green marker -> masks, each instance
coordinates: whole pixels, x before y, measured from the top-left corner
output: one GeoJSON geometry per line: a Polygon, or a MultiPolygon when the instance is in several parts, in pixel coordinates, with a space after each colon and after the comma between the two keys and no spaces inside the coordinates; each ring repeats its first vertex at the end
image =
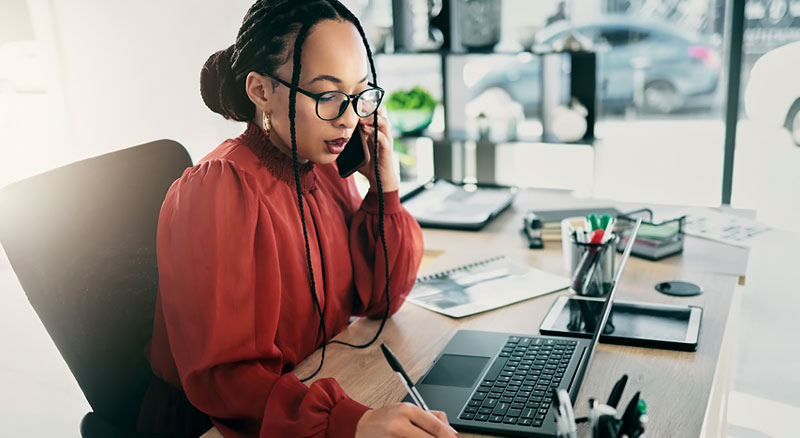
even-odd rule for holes
{"type": "Polygon", "coordinates": [[[600,227],[604,230],[606,230],[610,221],[611,221],[611,217],[610,216],[606,214],[607,215],[602,215],[600,219],[600,227]]]}
{"type": "Polygon", "coordinates": [[[647,413],[647,406],[644,400],[640,398],[637,405],[638,410],[641,415],[646,415],[647,413]]]}
{"type": "Polygon", "coordinates": [[[600,223],[599,219],[597,215],[593,213],[592,213],[588,215],[588,219],[590,223],[592,230],[592,231],[597,229],[600,228],[600,223]]]}
{"type": "Polygon", "coordinates": [[[640,399],[637,404],[637,409],[639,412],[639,425],[638,429],[633,436],[637,438],[641,436],[644,432],[644,429],[649,419],[647,413],[647,407],[645,401],[642,399],[640,399]]]}

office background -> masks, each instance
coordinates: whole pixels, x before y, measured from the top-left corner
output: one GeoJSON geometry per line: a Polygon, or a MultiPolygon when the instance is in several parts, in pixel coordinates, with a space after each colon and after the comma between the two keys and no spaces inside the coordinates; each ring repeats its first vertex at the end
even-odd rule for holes
{"type": "MultiPolygon", "coordinates": [[[[199,70],[208,55],[231,44],[251,0],[193,1],[2,0],[0,14],[0,186],[70,162],[162,138],[178,140],[197,161],[224,139],[239,135],[244,125],[227,121],[207,110],[199,95],[199,70]]],[[[634,102],[615,105],[601,101],[595,130],[599,140],[590,146],[541,144],[534,139],[541,128],[535,115],[526,114],[524,98],[496,86],[468,101],[494,64],[512,66],[530,61],[520,52],[520,40],[527,30],[541,30],[557,9],[559,1],[502,0],[501,38],[492,54],[442,56],[426,54],[379,54],[381,84],[389,91],[421,84],[443,101],[429,130],[432,136],[442,135],[445,126],[464,128],[463,151],[468,155],[476,139],[469,134],[479,111],[489,112],[492,134],[500,144],[495,171],[499,181],[525,186],[575,189],[581,195],[629,201],[717,206],[722,202],[726,132],[727,64],[732,30],[725,20],[732,3],[719,0],[652,1],[576,0],[566,3],[569,16],[576,21],[591,20],[608,13],[622,13],[633,20],[655,20],[680,33],[700,33],[707,49],[698,60],[714,72],[717,84],[697,107],[677,105],[665,113],[643,109],[634,102]],[[448,78],[442,79],[442,62],[447,63],[448,78]],[[459,98],[479,109],[453,103],[459,98]]],[[[783,53],[775,77],[752,77],[764,101],[744,102],[754,63],[783,45],[800,40],[800,1],[753,0],[745,2],[740,90],[742,103],[738,116],[731,188],[731,206],[756,210],[758,220],[796,235],[800,216],[800,152],[782,118],[770,113],[771,104],[788,97],[800,98],[798,83],[780,82],[783,77],[800,77],[800,47],[783,53]]],[[[0,344],[6,358],[0,366],[0,384],[7,395],[0,406],[0,418],[7,426],[0,436],[78,436],[77,425],[89,406],[27,302],[3,254],[0,260],[0,344]]],[[[800,414],[800,380],[791,370],[800,369],[800,350],[787,334],[796,331],[790,323],[800,304],[787,263],[796,255],[772,253],[767,245],[751,252],[734,388],[742,406],[759,406],[772,416],[800,414]]],[[[391,0],[345,0],[378,39],[381,28],[391,24],[391,0]]],[[[729,419],[731,436],[779,436],[741,417],[729,419]]],[[[476,178],[477,163],[467,155],[459,172],[463,178],[476,178]]],[[[647,37],[628,33],[627,44],[647,37]]]]}

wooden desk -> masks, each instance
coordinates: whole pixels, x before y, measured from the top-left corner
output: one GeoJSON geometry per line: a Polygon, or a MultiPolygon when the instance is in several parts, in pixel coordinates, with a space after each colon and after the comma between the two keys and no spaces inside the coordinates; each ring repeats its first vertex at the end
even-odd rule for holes
{"type": "MultiPolygon", "coordinates": [[[[624,404],[639,389],[647,402],[649,413],[648,436],[696,437],[704,433],[707,410],[714,410],[709,401],[714,387],[725,386],[723,382],[715,381],[729,315],[737,286],[746,269],[747,251],[689,237],[683,255],[659,263],[631,257],[618,290],[617,299],[703,306],[704,312],[697,352],[690,353],[600,344],[582,385],[576,406],[577,416],[585,415],[588,398],[593,396],[604,399],[617,379],[624,373],[631,378],[623,395],[624,404]],[[684,280],[701,284],[706,292],[698,297],[680,298],[663,295],[653,289],[654,284],[667,280],[684,280]]],[[[388,321],[380,340],[391,346],[413,380],[418,381],[458,328],[536,334],[540,323],[556,296],[570,292],[562,291],[492,311],[457,320],[423,309],[408,302],[388,321]]],[[[419,274],[424,275],[496,254],[505,254],[550,272],[566,274],[559,243],[547,242],[545,250],[528,250],[519,232],[522,214],[532,205],[560,208],[591,203],[544,191],[526,191],[520,195],[512,208],[499,217],[482,232],[461,232],[442,230],[425,230],[425,244],[428,257],[419,274]],[[551,197],[559,202],[545,202],[551,197]]],[[[363,351],[339,345],[329,346],[324,367],[316,378],[335,377],[351,398],[369,406],[378,407],[403,400],[405,391],[383,358],[377,344],[363,351]]],[[[335,338],[353,343],[362,343],[374,334],[380,322],[360,319],[335,338]]],[[[295,372],[304,377],[313,372],[320,359],[319,349],[298,366],[295,372]]],[[[216,438],[222,436],[213,428],[202,438],[216,438]]],[[[459,436],[474,437],[486,435],[463,432],[459,436]]],[[[578,436],[589,436],[584,429],[578,436]]]]}

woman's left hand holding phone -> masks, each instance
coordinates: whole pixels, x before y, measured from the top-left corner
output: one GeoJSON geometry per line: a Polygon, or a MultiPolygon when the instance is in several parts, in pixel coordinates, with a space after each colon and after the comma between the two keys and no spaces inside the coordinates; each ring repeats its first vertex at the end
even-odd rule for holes
{"type": "MultiPolygon", "coordinates": [[[[378,144],[380,148],[379,156],[379,168],[383,192],[390,192],[398,189],[398,181],[394,171],[393,158],[393,139],[390,128],[390,123],[387,117],[384,107],[379,107],[378,112],[378,144]]],[[[361,129],[362,138],[369,152],[369,159],[358,171],[364,175],[370,182],[370,191],[378,191],[372,158],[376,156],[376,148],[374,144],[374,137],[373,116],[368,117],[359,118],[356,129],[361,129]]]]}

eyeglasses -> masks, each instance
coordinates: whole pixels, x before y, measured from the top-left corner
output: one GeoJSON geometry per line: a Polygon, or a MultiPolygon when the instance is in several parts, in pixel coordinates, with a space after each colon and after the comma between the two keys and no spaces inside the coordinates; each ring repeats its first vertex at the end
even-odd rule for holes
{"type": "MultiPolygon", "coordinates": [[[[299,87],[296,87],[299,92],[311,98],[316,100],[316,113],[319,118],[326,121],[334,120],[341,116],[352,101],[355,113],[362,118],[372,115],[378,108],[381,102],[385,92],[383,89],[373,84],[368,84],[372,87],[366,89],[359,93],[354,95],[349,94],[339,91],[329,91],[321,93],[313,93],[305,90],[299,87]]],[[[277,81],[288,88],[292,88],[291,84],[269,73],[261,73],[277,81]]]]}

